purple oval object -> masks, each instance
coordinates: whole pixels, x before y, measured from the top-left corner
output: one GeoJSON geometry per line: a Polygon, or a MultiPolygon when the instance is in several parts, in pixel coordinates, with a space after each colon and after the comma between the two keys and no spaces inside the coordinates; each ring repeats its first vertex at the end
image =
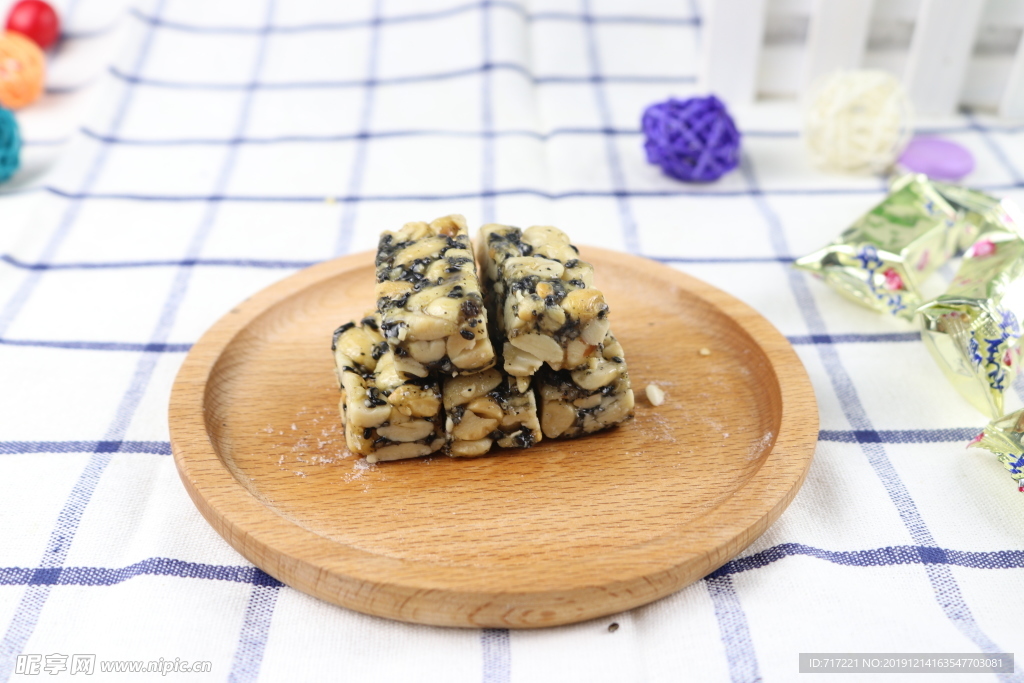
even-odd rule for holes
{"type": "Polygon", "coordinates": [[[954,181],[961,179],[973,170],[975,163],[972,154],[963,146],[945,139],[929,137],[914,137],[900,157],[898,162],[908,170],[926,175],[933,179],[954,181]]]}

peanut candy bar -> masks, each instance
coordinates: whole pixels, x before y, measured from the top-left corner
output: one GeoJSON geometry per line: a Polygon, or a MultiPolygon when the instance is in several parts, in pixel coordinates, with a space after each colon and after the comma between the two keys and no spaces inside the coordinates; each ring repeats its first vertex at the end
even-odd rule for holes
{"type": "Polygon", "coordinates": [[[481,228],[478,255],[488,287],[490,307],[499,333],[504,339],[504,370],[516,378],[519,390],[525,392],[529,386],[529,378],[545,363],[553,370],[574,370],[585,365],[609,330],[608,307],[601,292],[593,288],[593,266],[578,258],[578,251],[563,232],[550,226],[535,226],[523,231],[514,227],[491,224],[481,228]]]}
{"type": "Polygon", "coordinates": [[[431,370],[450,374],[481,371],[492,366],[495,360],[469,236],[464,217],[452,214],[429,223],[410,222],[397,232],[384,231],[380,238],[376,261],[376,297],[382,332],[396,357],[395,363],[401,372],[426,378],[431,370]]]}
{"type": "Polygon", "coordinates": [[[495,441],[502,448],[528,448],[542,439],[535,398],[532,391],[519,392],[514,381],[496,367],[483,372],[446,379],[443,389],[443,401],[447,416],[445,429],[449,454],[456,457],[472,457],[486,454],[495,441]]]}
{"type": "Polygon", "coordinates": [[[407,378],[397,368],[394,355],[381,333],[379,317],[371,313],[358,324],[351,322],[340,327],[335,331],[332,343],[337,373],[341,387],[340,409],[343,416],[347,446],[351,452],[365,456],[369,463],[423,456],[439,450],[445,442],[442,426],[441,393],[437,378],[432,373],[424,378],[407,378]]]}
{"type": "Polygon", "coordinates": [[[571,438],[599,431],[621,423],[633,416],[634,399],[621,346],[612,334],[608,333],[599,348],[599,352],[591,355],[584,366],[571,371],[544,368],[538,373],[536,382],[540,400],[541,424],[544,436],[551,438],[571,438]]]}

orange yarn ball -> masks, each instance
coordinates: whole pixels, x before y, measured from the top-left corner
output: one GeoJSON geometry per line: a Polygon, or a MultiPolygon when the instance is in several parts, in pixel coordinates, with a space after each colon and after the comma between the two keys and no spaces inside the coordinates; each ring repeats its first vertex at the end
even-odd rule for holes
{"type": "Polygon", "coordinates": [[[45,58],[43,52],[33,41],[17,32],[8,31],[0,35],[0,105],[9,109],[17,109],[25,106],[36,100],[43,92],[45,73],[45,58]]]}

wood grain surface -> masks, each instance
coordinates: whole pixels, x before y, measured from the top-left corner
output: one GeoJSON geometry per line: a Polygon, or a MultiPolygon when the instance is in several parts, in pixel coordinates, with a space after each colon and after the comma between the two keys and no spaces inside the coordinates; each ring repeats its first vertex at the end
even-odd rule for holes
{"type": "Polygon", "coordinates": [[[470,627],[544,627],[604,616],[651,602],[702,578],[746,547],[782,513],[803,481],[813,455],[818,431],[817,405],[808,378],[792,347],[768,322],[744,304],[698,280],[652,261],[594,248],[582,248],[611,307],[612,328],[623,345],[637,401],[636,419],[611,431],[569,441],[546,440],[527,450],[499,450],[481,459],[428,458],[368,465],[345,450],[329,339],[336,326],[361,315],[373,305],[373,254],[363,253],[316,265],[270,287],[230,311],[195,344],[176,378],[169,410],[172,449],[182,481],[201,513],[230,544],[257,566],[294,588],[353,610],[416,623],[470,627]],[[644,398],[644,386],[655,381],[666,391],[666,403],[656,408],[644,398]]]}

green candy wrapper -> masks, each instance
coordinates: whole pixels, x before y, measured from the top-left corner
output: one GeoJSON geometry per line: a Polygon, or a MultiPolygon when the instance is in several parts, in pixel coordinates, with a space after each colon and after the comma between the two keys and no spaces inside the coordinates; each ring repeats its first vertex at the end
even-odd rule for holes
{"type": "Polygon", "coordinates": [[[1017,483],[1018,491],[1024,493],[1024,439],[1024,408],[992,421],[976,439],[970,443],[968,447],[975,447],[991,451],[1010,473],[1011,478],[1017,483]]]}
{"type": "Polygon", "coordinates": [[[1005,230],[997,231],[991,226],[965,255],[957,274],[946,293],[919,308],[922,340],[950,382],[977,409],[993,418],[1003,414],[1004,394],[1012,384],[1017,372],[1021,354],[1019,325],[1013,310],[1019,310],[1024,301],[1024,240],[1017,233],[1005,230]]]}
{"type": "Polygon", "coordinates": [[[1024,215],[1016,204],[1010,200],[996,198],[980,191],[956,185],[932,181],[933,186],[958,212],[963,223],[958,246],[960,251],[965,251],[982,235],[990,230],[1009,230],[1020,233],[1024,225],[1024,215]]]}
{"type": "Polygon", "coordinates": [[[830,245],[796,261],[794,266],[818,275],[845,296],[872,309],[911,320],[922,302],[920,285],[938,268],[954,255],[961,240],[962,224],[957,211],[923,175],[906,175],[895,182],[886,198],[846,230],[830,245]]]}

